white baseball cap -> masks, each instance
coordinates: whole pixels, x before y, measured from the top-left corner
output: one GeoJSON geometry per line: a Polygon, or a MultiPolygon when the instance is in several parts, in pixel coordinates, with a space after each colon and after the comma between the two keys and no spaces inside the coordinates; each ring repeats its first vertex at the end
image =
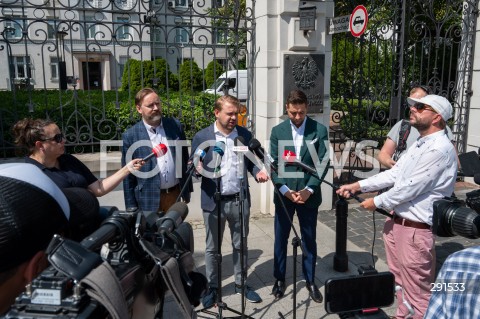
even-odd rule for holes
{"type": "Polygon", "coordinates": [[[407,97],[407,103],[411,106],[417,103],[422,103],[432,107],[445,121],[449,120],[452,117],[453,111],[452,105],[450,103],[445,97],[431,94],[432,95],[427,95],[420,99],[407,97]]]}

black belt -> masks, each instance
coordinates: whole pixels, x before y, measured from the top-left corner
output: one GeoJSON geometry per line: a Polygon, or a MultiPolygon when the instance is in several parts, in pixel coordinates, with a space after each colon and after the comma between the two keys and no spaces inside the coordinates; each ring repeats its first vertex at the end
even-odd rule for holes
{"type": "Polygon", "coordinates": [[[234,193],[236,194],[222,195],[220,196],[221,200],[228,201],[235,200],[239,198],[239,193],[234,193]]]}
{"type": "Polygon", "coordinates": [[[160,192],[162,194],[167,194],[172,192],[178,189],[179,185],[180,184],[176,184],[176,185],[170,188],[166,189],[161,189],[160,192]]]}

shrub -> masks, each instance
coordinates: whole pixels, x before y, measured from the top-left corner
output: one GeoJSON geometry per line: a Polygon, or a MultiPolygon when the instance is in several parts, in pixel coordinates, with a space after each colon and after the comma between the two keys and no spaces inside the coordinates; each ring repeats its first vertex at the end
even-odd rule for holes
{"type": "Polygon", "coordinates": [[[202,90],[203,81],[202,76],[202,72],[195,61],[189,59],[184,61],[181,65],[179,74],[180,90],[184,92],[193,92],[202,90]]]}
{"type": "Polygon", "coordinates": [[[206,89],[207,88],[209,88],[215,81],[224,71],[222,66],[218,61],[214,60],[208,64],[206,69],[205,70],[205,79],[204,77],[206,89]]]}

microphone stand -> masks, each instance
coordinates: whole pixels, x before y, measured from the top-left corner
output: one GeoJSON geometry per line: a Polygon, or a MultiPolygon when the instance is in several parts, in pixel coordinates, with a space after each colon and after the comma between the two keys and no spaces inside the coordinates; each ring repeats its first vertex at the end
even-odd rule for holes
{"type": "MultiPolygon", "coordinates": [[[[241,264],[240,262],[241,270],[241,302],[242,306],[241,311],[241,319],[245,318],[245,292],[246,272],[244,250],[245,247],[246,233],[244,215],[244,205],[246,192],[245,181],[245,166],[243,160],[239,161],[239,167],[241,171],[240,182],[239,207],[240,229],[240,254],[241,264]]],[[[237,153],[239,157],[243,157],[243,153],[237,153]]]]}
{"type": "MultiPolygon", "coordinates": [[[[215,177],[216,185],[216,191],[214,195],[215,200],[216,204],[217,222],[217,252],[215,258],[217,266],[218,285],[217,290],[217,301],[218,313],[213,312],[209,310],[205,309],[199,310],[201,311],[216,316],[214,317],[221,319],[230,317],[223,317],[223,310],[227,310],[234,313],[239,315],[239,317],[231,317],[234,318],[244,318],[244,313],[241,313],[231,308],[225,303],[222,300],[222,261],[221,246],[222,232],[220,231],[221,227],[221,176],[215,177]]],[[[250,319],[255,319],[249,316],[248,316],[246,317],[250,319]]],[[[242,254],[240,258],[243,258],[242,254]]]]}
{"type": "Polygon", "coordinates": [[[195,173],[195,168],[193,164],[193,162],[189,168],[187,168],[186,174],[188,175],[182,188],[181,189],[180,193],[177,198],[175,202],[179,202],[186,189],[187,188],[189,183],[193,177],[194,171],[195,173]]]}
{"type": "MultiPolygon", "coordinates": [[[[275,192],[279,198],[281,204],[282,210],[289,221],[292,229],[294,233],[294,236],[291,243],[293,248],[293,270],[292,268],[293,274],[293,304],[292,311],[293,319],[296,319],[296,309],[297,305],[296,301],[297,289],[296,282],[297,284],[297,264],[298,248],[299,246],[303,254],[305,254],[304,248],[302,244],[302,241],[293,223],[293,222],[288,213],[288,210],[286,206],[284,201],[283,196],[277,186],[274,182],[272,178],[270,178],[275,192]]],[[[277,174],[277,168],[271,164],[268,166],[277,174]]],[[[278,314],[280,318],[285,319],[285,316],[279,310],[278,314]]]]}

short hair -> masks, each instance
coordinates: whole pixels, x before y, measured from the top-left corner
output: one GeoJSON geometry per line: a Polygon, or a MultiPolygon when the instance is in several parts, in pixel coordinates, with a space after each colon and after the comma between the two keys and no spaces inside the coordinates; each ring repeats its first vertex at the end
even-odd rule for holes
{"type": "Polygon", "coordinates": [[[308,100],[306,95],[303,91],[299,90],[292,90],[287,97],[286,102],[287,106],[290,104],[296,105],[297,104],[303,104],[307,105],[308,104],[308,100]]]}
{"type": "Polygon", "coordinates": [[[152,93],[158,94],[157,93],[154,89],[150,88],[143,88],[136,94],[135,99],[135,106],[140,105],[145,97],[146,96],[152,93]]]}
{"type": "Polygon", "coordinates": [[[432,89],[428,86],[422,85],[413,84],[415,85],[412,85],[409,94],[411,95],[415,93],[420,90],[424,91],[426,95],[429,95],[433,93],[432,89]]]}
{"type": "Polygon", "coordinates": [[[46,138],[44,131],[44,128],[52,124],[57,124],[53,121],[48,119],[39,119],[25,118],[18,121],[12,128],[12,132],[15,138],[15,144],[23,148],[27,151],[27,155],[31,155],[35,148],[35,142],[40,141],[46,138]]]}
{"type": "Polygon", "coordinates": [[[222,95],[224,96],[220,96],[215,102],[214,107],[215,110],[221,111],[224,104],[227,103],[227,102],[235,105],[240,109],[241,104],[238,98],[235,97],[230,95],[222,95]]]}
{"type": "Polygon", "coordinates": [[[7,272],[12,269],[31,259],[37,252],[45,249],[54,234],[62,231],[67,227],[70,216],[70,207],[67,199],[58,186],[35,165],[26,163],[0,164],[0,261],[0,273],[7,272]]]}

